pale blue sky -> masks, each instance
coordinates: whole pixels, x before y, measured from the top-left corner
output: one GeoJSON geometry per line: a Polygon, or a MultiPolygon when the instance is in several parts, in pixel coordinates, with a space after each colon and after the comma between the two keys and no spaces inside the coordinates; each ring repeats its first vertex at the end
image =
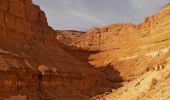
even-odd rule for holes
{"type": "Polygon", "coordinates": [[[91,27],[99,27],[111,24],[118,23],[132,23],[137,24],[143,21],[144,17],[144,16],[148,16],[154,14],[154,13],[159,11],[161,7],[170,2],[170,0],[33,0],[34,3],[40,5],[41,9],[45,11],[48,21],[49,25],[53,27],[55,29],[65,29],[82,30],[86,30],[90,28],[91,27]]]}

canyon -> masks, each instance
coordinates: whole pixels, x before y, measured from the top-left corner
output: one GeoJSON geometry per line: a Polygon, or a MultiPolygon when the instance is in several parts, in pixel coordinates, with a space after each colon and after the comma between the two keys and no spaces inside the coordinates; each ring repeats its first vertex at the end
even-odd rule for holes
{"type": "Polygon", "coordinates": [[[168,100],[170,97],[169,85],[170,79],[170,61],[169,57],[170,53],[170,36],[170,4],[168,4],[161,9],[161,11],[151,16],[145,18],[144,22],[138,25],[130,24],[132,23],[124,24],[116,24],[110,25],[100,28],[93,28],[86,32],[83,32],[71,30],[53,30],[48,24],[45,14],[38,5],[33,4],[31,0],[0,0],[0,100],[161,100],[168,100]]]}

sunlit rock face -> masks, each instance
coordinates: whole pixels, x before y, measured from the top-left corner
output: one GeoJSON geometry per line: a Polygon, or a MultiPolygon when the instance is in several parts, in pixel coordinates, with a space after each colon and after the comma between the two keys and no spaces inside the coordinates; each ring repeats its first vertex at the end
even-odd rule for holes
{"type": "Polygon", "coordinates": [[[56,38],[58,36],[54,30],[50,27],[48,25],[46,17],[43,11],[41,11],[39,6],[33,4],[31,0],[0,0],[0,89],[0,99],[5,100],[40,100],[44,99],[63,100],[67,99],[72,100],[79,100],[86,99],[92,96],[103,93],[106,91],[110,91],[113,87],[118,87],[111,83],[114,83],[109,80],[108,76],[101,70],[93,68],[88,62],[88,57],[92,52],[79,50],[73,52],[69,47],[60,43],[56,38]]]}
{"type": "MultiPolygon", "coordinates": [[[[97,68],[105,67],[110,65],[120,72],[120,76],[121,76],[123,80],[129,80],[134,78],[142,74],[151,69],[152,69],[153,62],[157,61],[158,58],[169,52],[169,48],[170,48],[169,44],[170,40],[169,41],[170,19],[170,8],[169,4],[162,8],[160,12],[156,13],[156,14],[145,18],[144,22],[138,25],[134,25],[130,23],[126,24],[115,24],[107,26],[100,28],[93,28],[79,36],[79,38],[72,40],[72,42],[68,45],[74,48],[78,48],[84,50],[90,51],[94,51],[98,52],[90,55],[88,60],[90,64],[97,68]]],[[[63,41],[65,41],[64,39],[63,37],[63,41]]]]}
{"type": "Polygon", "coordinates": [[[167,11],[170,10],[170,3],[166,5],[161,9],[162,13],[163,11],[167,11]]]}
{"type": "MultiPolygon", "coordinates": [[[[170,31],[170,8],[169,4],[167,5],[158,13],[149,17],[146,17],[144,22],[138,25],[134,25],[130,23],[126,24],[115,24],[103,27],[104,28],[93,28],[86,32],[82,32],[70,30],[54,30],[48,26],[47,20],[44,12],[40,8],[39,6],[33,4],[31,0],[0,0],[0,99],[5,100],[47,100],[45,99],[54,100],[85,100],[97,95],[110,92],[113,89],[117,89],[119,92],[119,88],[123,86],[123,87],[127,88],[125,82],[134,85],[136,81],[134,81],[140,77],[145,78],[145,74],[149,71],[156,70],[158,71],[163,69],[169,56],[170,31]]],[[[153,75],[164,75],[159,80],[165,79],[163,70],[153,75]]],[[[145,82],[150,85],[153,78],[151,73],[151,77],[145,82]]],[[[143,90],[140,90],[140,84],[137,90],[147,92],[143,90]]],[[[116,97],[120,97],[116,93],[116,97]]],[[[169,72],[169,69],[165,70],[169,72]]],[[[148,87],[145,88],[147,91],[148,87]]],[[[133,89],[131,89],[132,93],[133,89]]]]}
{"type": "MultiPolygon", "coordinates": [[[[133,95],[129,100],[135,100],[143,96],[140,93],[147,94],[148,89],[153,89],[152,94],[155,92],[153,83],[150,81],[154,81],[154,78],[158,76],[162,78],[164,79],[167,76],[159,76],[165,73],[163,72],[166,71],[168,76],[169,71],[168,67],[169,67],[168,61],[170,46],[169,47],[170,40],[169,36],[170,30],[170,8],[169,4],[161,9],[161,11],[151,16],[145,18],[144,22],[138,25],[134,25],[130,23],[126,24],[115,24],[107,26],[100,28],[93,28],[88,31],[80,36],[76,36],[80,38],[72,39],[68,45],[73,48],[81,49],[87,51],[92,51],[96,53],[90,55],[88,58],[89,63],[95,67],[96,69],[100,68],[104,68],[110,66],[114,68],[118,72],[119,77],[118,78],[115,71],[111,71],[114,72],[111,76],[113,80],[116,80],[125,82],[134,80],[133,82],[126,86],[117,90],[114,90],[112,94],[107,96],[102,99],[115,100],[124,100],[129,95],[135,92],[138,94],[133,95]],[[132,83],[133,84],[140,81],[144,84],[139,85],[139,93],[135,91],[136,87],[133,87],[132,83]],[[146,73],[154,71],[158,71],[158,74],[152,73],[148,76],[153,77],[149,79],[146,78],[148,74],[146,73]],[[161,70],[164,66],[168,66],[163,71],[161,70]],[[147,88],[142,89],[145,84],[147,88]],[[126,89],[131,89],[128,93],[126,89]],[[141,80],[146,79],[144,82],[141,80]]],[[[60,36],[59,40],[64,43],[65,38],[61,38],[68,35],[60,36]]],[[[157,96],[158,97],[156,100],[163,98],[157,96]]],[[[109,70],[107,70],[106,73],[109,74],[109,70]]],[[[160,85],[158,81],[158,87],[160,85]]],[[[161,95],[161,93],[160,93],[156,95],[161,95]]],[[[159,81],[160,79],[155,79],[159,81]]],[[[102,97],[104,95],[99,95],[102,97]]],[[[98,97],[96,95],[96,100],[98,97]]],[[[168,79],[165,81],[169,81],[168,79]]],[[[148,99],[150,98],[145,97],[148,99]]],[[[167,99],[169,98],[164,97],[167,99]]],[[[161,89],[161,87],[158,88],[161,89]]],[[[170,94],[165,94],[168,95],[170,94]]]]}

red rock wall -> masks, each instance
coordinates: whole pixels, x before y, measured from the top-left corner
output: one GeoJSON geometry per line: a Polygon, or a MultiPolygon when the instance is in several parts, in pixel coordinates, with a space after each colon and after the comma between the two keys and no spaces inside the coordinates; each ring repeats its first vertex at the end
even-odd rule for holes
{"type": "MultiPolygon", "coordinates": [[[[29,100],[54,99],[63,100],[67,99],[80,100],[85,99],[90,96],[97,94],[102,93],[106,90],[111,90],[112,85],[112,81],[107,80],[106,75],[100,71],[93,68],[88,64],[87,59],[88,54],[82,52],[74,51],[77,53],[72,53],[68,47],[64,47],[61,43],[60,47],[56,38],[56,33],[52,28],[48,26],[47,20],[43,11],[41,11],[39,6],[33,4],[31,0],[0,0],[0,57],[2,57],[0,60],[0,99],[4,97],[9,97],[13,100],[20,98],[24,98],[23,100],[29,100]],[[49,69],[52,67],[58,69],[58,72],[47,71],[44,76],[38,69],[38,65],[47,65],[49,69]],[[24,60],[31,60],[30,64],[26,64],[24,60]],[[33,68],[29,68],[31,64],[33,68]],[[78,56],[83,55],[83,58],[78,56]],[[22,96],[16,96],[21,95],[22,96]]],[[[72,40],[72,38],[69,39],[72,40]]]]}
{"type": "Polygon", "coordinates": [[[11,40],[9,41],[11,42],[20,43],[24,41],[28,41],[33,40],[41,42],[46,42],[53,38],[54,38],[54,31],[48,25],[47,20],[43,11],[41,11],[39,6],[33,4],[31,0],[1,0],[0,3],[0,22],[1,20],[0,26],[0,30],[1,34],[0,35],[1,41],[11,40]]]}

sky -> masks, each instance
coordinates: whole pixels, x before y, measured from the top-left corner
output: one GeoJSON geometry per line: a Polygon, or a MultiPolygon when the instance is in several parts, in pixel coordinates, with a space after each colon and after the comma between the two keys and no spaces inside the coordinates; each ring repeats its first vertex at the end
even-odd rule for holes
{"type": "Polygon", "coordinates": [[[66,30],[64,29],[70,30],[74,30],[85,31],[91,28],[92,27],[100,27],[112,24],[121,23],[129,23],[138,24],[142,22],[143,22],[144,17],[152,15],[157,12],[165,5],[170,2],[170,0],[33,0],[34,3],[40,6],[43,11],[45,11],[49,25],[54,29],[59,30],[66,30]]]}

